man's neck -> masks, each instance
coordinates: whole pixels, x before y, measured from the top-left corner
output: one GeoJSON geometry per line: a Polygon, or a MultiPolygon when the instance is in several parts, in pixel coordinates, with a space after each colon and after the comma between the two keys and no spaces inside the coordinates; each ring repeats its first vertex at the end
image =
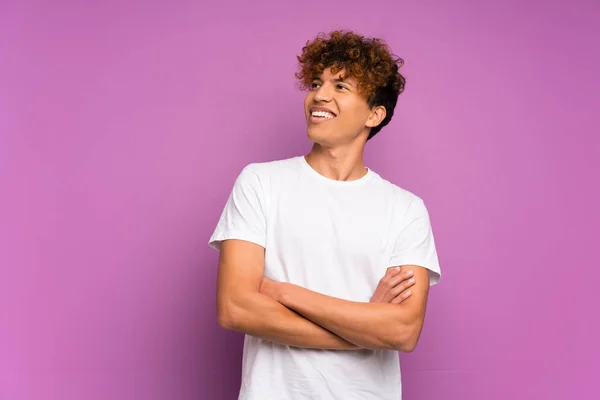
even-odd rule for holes
{"type": "Polygon", "coordinates": [[[328,178],[343,181],[350,181],[362,178],[367,172],[363,160],[363,155],[364,145],[359,147],[354,146],[343,148],[325,148],[315,142],[309,154],[305,156],[306,161],[315,171],[328,178]]]}

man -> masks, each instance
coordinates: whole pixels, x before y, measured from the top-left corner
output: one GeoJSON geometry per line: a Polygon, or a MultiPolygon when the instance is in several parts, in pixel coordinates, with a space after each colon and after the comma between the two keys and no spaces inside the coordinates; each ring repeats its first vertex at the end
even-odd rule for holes
{"type": "Polygon", "coordinates": [[[336,31],[307,43],[298,59],[301,66],[297,76],[308,91],[304,105],[308,136],[314,144],[308,156],[247,165],[239,175],[209,244],[220,251],[217,300],[218,322],[224,328],[245,333],[240,400],[337,399],[401,399],[401,381],[398,351],[409,352],[415,348],[423,326],[429,287],[440,280],[440,269],[427,209],[419,197],[385,180],[364,165],[363,152],[366,142],[390,122],[399,95],[404,89],[405,79],[398,71],[403,61],[394,57],[382,40],[365,38],[352,32],[336,31]]]}

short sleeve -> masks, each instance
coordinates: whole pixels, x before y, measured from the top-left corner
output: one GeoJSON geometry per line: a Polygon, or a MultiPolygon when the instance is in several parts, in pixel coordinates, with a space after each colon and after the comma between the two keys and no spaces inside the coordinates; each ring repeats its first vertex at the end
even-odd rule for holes
{"type": "Polygon", "coordinates": [[[264,198],[260,180],[257,174],[245,167],[236,180],[217,225],[209,241],[209,246],[219,251],[221,246],[222,241],[229,239],[235,239],[253,242],[265,248],[266,234],[266,218],[264,198]]]}
{"type": "Polygon", "coordinates": [[[402,222],[402,228],[399,235],[396,240],[390,261],[390,266],[409,265],[415,265],[423,267],[429,270],[430,281],[430,285],[436,285],[440,280],[441,276],[441,272],[436,248],[428,211],[424,203],[421,199],[416,199],[411,202],[405,215],[402,222]]]}

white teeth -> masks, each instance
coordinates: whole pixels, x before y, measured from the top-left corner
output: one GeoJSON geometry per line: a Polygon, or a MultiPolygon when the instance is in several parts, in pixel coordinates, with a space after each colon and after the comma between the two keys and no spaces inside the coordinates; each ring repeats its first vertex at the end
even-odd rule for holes
{"type": "Polygon", "coordinates": [[[313,116],[320,117],[324,117],[329,119],[334,118],[334,114],[333,116],[331,113],[324,111],[314,111],[310,114],[313,116]]]}

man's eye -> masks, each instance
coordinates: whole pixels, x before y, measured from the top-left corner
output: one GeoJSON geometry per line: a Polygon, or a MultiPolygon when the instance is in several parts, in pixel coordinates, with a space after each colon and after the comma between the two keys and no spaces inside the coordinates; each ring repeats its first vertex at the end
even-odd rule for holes
{"type": "Polygon", "coordinates": [[[337,85],[338,90],[339,89],[343,89],[347,90],[348,88],[343,85],[337,85]]]}
{"type": "Polygon", "coordinates": [[[311,88],[314,89],[320,86],[320,84],[316,82],[314,82],[311,84],[311,88]]]}

